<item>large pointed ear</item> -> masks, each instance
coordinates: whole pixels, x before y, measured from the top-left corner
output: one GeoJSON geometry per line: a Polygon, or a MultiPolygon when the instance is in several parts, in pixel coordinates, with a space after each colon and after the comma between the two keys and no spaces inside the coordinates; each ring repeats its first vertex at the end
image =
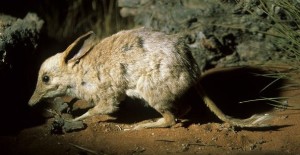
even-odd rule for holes
{"type": "Polygon", "coordinates": [[[90,39],[89,43],[85,43],[85,42],[94,32],[92,31],[90,31],[76,39],[72,44],[68,46],[68,47],[63,53],[63,58],[65,63],[74,62],[72,61],[77,61],[87,54],[93,47],[93,45],[94,45],[90,39]]]}

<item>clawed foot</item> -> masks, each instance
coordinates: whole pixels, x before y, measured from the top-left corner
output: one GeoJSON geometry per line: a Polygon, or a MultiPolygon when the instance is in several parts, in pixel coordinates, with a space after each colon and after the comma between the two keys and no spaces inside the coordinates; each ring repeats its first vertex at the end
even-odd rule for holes
{"type": "Polygon", "coordinates": [[[150,128],[161,128],[170,127],[174,125],[175,123],[176,125],[175,120],[173,121],[167,121],[163,118],[162,118],[158,119],[158,120],[154,122],[144,123],[138,125],[133,128],[133,130],[138,130],[150,128]]]}
{"type": "Polygon", "coordinates": [[[78,117],[73,119],[72,121],[75,122],[76,121],[80,121],[88,117],[90,117],[90,115],[89,111],[87,112],[82,115],[78,117]]]}

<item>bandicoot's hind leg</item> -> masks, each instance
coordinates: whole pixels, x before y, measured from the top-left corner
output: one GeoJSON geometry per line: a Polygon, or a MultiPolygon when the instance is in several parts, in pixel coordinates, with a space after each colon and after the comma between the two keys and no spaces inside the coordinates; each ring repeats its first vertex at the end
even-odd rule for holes
{"type": "Polygon", "coordinates": [[[154,122],[140,124],[134,127],[133,129],[136,130],[147,128],[159,128],[170,127],[174,125],[175,125],[176,121],[175,120],[175,116],[169,111],[160,111],[161,115],[162,113],[163,118],[161,118],[154,122]]]}

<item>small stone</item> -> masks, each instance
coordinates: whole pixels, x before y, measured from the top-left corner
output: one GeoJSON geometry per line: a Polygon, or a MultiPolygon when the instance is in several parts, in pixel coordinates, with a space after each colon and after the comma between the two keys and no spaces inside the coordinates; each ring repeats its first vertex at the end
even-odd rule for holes
{"type": "Polygon", "coordinates": [[[63,128],[64,131],[67,132],[71,132],[81,130],[86,128],[86,125],[81,121],[65,121],[63,128]]]}
{"type": "Polygon", "coordinates": [[[138,7],[140,4],[140,0],[118,0],[118,3],[119,7],[128,7],[132,8],[133,7],[138,7]]]}

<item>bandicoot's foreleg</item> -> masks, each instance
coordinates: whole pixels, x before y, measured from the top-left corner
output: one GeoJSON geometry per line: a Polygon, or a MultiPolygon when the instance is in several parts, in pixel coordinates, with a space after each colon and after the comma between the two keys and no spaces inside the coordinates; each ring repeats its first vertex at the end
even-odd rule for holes
{"type": "Polygon", "coordinates": [[[75,118],[74,120],[73,118],[73,121],[77,121],[84,120],[85,118],[101,114],[101,115],[110,114],[117,110],[117,107],[111,106],[115,104],[108,104],[104,106],[105,105],[99,104],[97,105],[91,109],[90,108],[87,112],[80,116],[75,118]]]}

